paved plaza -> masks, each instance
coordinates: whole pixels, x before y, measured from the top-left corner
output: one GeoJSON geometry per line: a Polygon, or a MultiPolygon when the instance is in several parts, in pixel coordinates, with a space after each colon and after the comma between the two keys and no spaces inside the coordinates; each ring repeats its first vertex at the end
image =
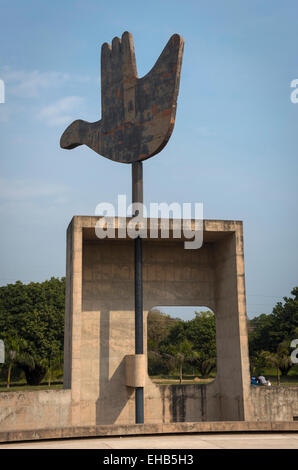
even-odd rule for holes
{"type": "Polygon", "coordinates": [[[4,444],[0,444],[0,451],[3,449],[298,449],[298,433],[242,433],[228,434],[223,434],[168,435],[158,436],[109,437],[97,438],[58,440],[4,444]]]}

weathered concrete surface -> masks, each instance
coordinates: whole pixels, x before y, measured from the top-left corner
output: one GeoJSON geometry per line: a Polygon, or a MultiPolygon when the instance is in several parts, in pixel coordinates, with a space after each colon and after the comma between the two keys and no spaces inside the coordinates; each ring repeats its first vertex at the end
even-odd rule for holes
{"type": "MultiPolygon", "coordinates": [[[[198,250],[184,250],[184,237],[172,239],[172,220],[168,239],[143,239],[144,344],[146,344],[147,313],[155,305],[200,305],[210,307],[216,314],[218,369],[216,380],[207,386],[164,387],[153,384],[146,371],[145,394],[145,423],[184,421],[248,420],[250,416],[250,385],[246,323],[243,248],[242,223],[237,221],[204,221],[204,246],[198,250]]],[[[121,424],[133,424],[135,420],[134,389],[125,386],[125,356],[134,352],[133,239],[118,239],[117,227],[118,219],[114,221],[116,230],[114,239],[99,240],[95,235],[96,217],[75,217],[68,229],[67,303],[65,337],[65,387],[72,389],[72,425],[121,424]]]]}
{"type": "Polygon", "coordinates": [[[125,382],[126,386],[135,388],[140,387],[145,387],[145,371],[147,366],[146,359],[147,359],[144,354],[136,354],[132,355],[125,355],[125,382]]]}
{"type": "MultiPolygon", "coordinates": [[[[179,385],[159,386],[160,390],[163,410],[167,410],[168,416],[173,422],[156,425],[145,425],[143,433],[184,432],[195,430],[195,432],[263,431],[281,431],[298,430],[298,421],[293,421],[293,418],[298,416],[298,387],[251,387],[254,422],[206,422],[206,385],[196,385],[179,385]],[[201,422],[193,423],[186,421],[192,421],[199,418],[201,422]]],[[[71,427],[71,390],[66,390],[48,391],[18,392],[0,393],[0,441],[67,437],[99,435],[115,435],[140,433],[140,425],[131,425],[127,426],[123,425],[79,427],[75,428],[71,427]]]]}
{"type": "Polygon", "coordinates": [[[0,392],[0,431],[6,430],[9,431],[11,430],[16,431],[25,429],[35,431],[42,428],[50,428],[65,427],[71,425],[71,394],[70,390],[44,390],[40,391],[10,392],[0,392]]]}
{"type": "Polygon", "coordinates": [[[275,422],[287,420],[291,422],[294,418],[298,419],[298,387],[277,387],[251,386],[252,408],[252,419],[258,421],[270,420],[270,421],[275,422]]]}
{"type": "Polygon", "coordinates": [[[123,436],[138,436],[152,434],[167,434],[202,433],[243,432],[247,433],[260,432],[298,432],[298,422],[238,422],[212,422],[190,423],[145,424],[123,425],[116,425],[75,427],[44,429],[34,431],[32,430],[0,432],[0,442],[6,442],[47,439],[60,439],[84,437],[123,436]]]}
{"type": "Polygon", "coordinates": [[[131,163],[144,160],[160,152],[169,140],[174,126],[180,78],[184,41],[178,34],[172,36],[151,71],[139,80],[137,76],[137,69],[132,35],[126,31],[121,38],[115,37],[112,42],[112,46],[106,43],[102,45],[101,56],[101,89],[102,119],[94,123],[78,120],[72,123],[62,135],[60,143],[62,148],[72,149],[83,143],[99,154],[112,160],[125,163],[131,163]]]}

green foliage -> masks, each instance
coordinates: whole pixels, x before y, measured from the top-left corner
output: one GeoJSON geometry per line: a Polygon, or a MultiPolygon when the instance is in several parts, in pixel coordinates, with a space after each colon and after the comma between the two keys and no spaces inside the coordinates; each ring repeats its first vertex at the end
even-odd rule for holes
{"type": "Polygon", "coordinates": [[[161,374],[165,375],[169,375],[170,371],[175,367],[175,362],[172,357],[171,360],[167,357],[156,351],[153,351],[149,349],[148,352],[148,372],[150,376],[158,375],[161,374]]]}
{"type": "Polygon", "coordinates": [[[250,331],[249,336],[249,340],[251,355],[262,350],[267,350],[271,352],[275,352],[279,344],[286,342],[290,344],[291,340],[298,337],[298,286],[291,291],[291,293],[295,298],[284,297],[284,303],[278,301],[271,314],[267,315],[263,314],[249,321],[249,327],[250,331]]]}
{"type": "Polygon", "coordinates": [[[148,349],[152,351],[158,351],[160,345],[168,335],[172,327],[181,320],[175,319],[157,309],[154,309],[149,312],[148,317],[147,323],[148,337],[148,349]]]}
{"type": "Polygon", "coordinates": [[[216,369],[216,357],[206,357],[206,354],[203,354],[199,352],[195,355],[191,361],[191,363],[203,378],[208,378],[212,372],[216,369]]]}
{"type": "Polygon", "coordinates": [[[63,352],[57,348],[58,349],[53,349],[51,356],[47,358],[42,359],[41,364],[46,370],[46,376],[48,384],[49,388],[50,387],[55,373],[57,373],[61,372],[62,367],[63,363],[63,352]]]}
{"type": "Polygon", "coordinates": [[[19,281],[14,284],[9,284],[0,288],[0,336],[5,342],[9,342],[11,338],[20,338],[16,363],[24,370],[28,384],[38,385],[48,371],[61,355],[63,351],[64,325],[65,279],[53,278],[44,282],[24,284],[19,281]]]}
{"type": "MultiPolygon", "coordinates": [[[[291,367],[292,366],[288,348],[282,344],[278,346],[276,353],[272,353],[268,351],[262,351],[259,355],[263,362],[263,367],[269,367],[271,366],[275,368],[277,372],[277,382],[280,386],[280,372],[285,370],[288,372],[291,367]]],[[[282,374],[285,375],[287,374],[282,374]]]]}
{"type": "Polygon", "coordinates": [[[267,315],[263,314],[249,321],[249,345],[252,365],[258,370],[262,368],[262,361],[264,357],[263,351],[268,355],[271,354],[271,364],[274,357],[279,358],[275,364],[278,362],[279,364],[278,368],[282,375],[287,375],[292,366],[290,359],[291,351],[289,347],[292,340],[298,337],[298,286],[291,291],[293,298],[289,297],[283,297],[284,303],[278,301],[271,314],[267,315]]]}
{"type": "Polygon", "coordinates": [[[148,348],[148,371],[149,375],[168,374],[175,367],[175,361],[171,358],[167,357],[164,353],[162,354],[160,350],[162,344],[169,334],[171,327],[181,320],[175,319],[157,309],[153,309],[148,314],[147,326],[148,336],[147,344],[148,348]]]}
{"type": "Polygon", "coordinates": [[[216,350],[215,327],[215,318],[213,313],[209,311],[203,312],[195,312],[196,317],[189,321],[184,321],[180,319],[173,319],[159,311],[155,311],[155,315],[151,317],[149,312],[148,327],[148,351],[149,375],[155,375],[172,372],[178,367],[181,382],[182,380],[183,369],[188,368],[196,369],[202,376],[207,377],[216,367],[216,350]]]}
{"type": "Polygon", "coordinates": [[[255,355],[250,357],[250,361],[251,375],[254,376],[258,376],[263,374],[264,369],[268,367],[268,351],[260,351],[256,353],[255,354],[255,355]]]}
{"type": "Polygon", "coordinates": [[[180,383],[182,382],[183,376],[183,365],[186,360],[191,360],[195,354],[193,350],[193,344],[185,338],[180,341],[177,341],[175,345],[171,344],[165,345],[161,347],[161,351],[163,355],[175,360],[179,368],[180,383]]]}
{"type": "Polygon", "coordinates": [[[24,339],[17,336],[12,336],[7,334],[4,339],[5,348],[6,354],[5,359],[7,378],[7,388],[11,387],[10,386],[11,380],[11,375],[14,367],[19,363],[30,365],[34,364],[32,357],[24,351],[26,347],[26,342],[24,339]]]}
{"type": "Polygon", "coordinates": [[[212,312],[208,311],[204,311],[200,312],[195,312],[196,317],[189,322],[188,326],[187,337],[193,344],[195,350],[200,353],[201,360],[210,358],[216,359],[216,327],[215,316],[212,312]]]}
{"type": "Polygon", "coordinates": [[[195,312],[196,316],[194,319],[189,322],[188,329],[188,334],[187,336],[193,344],[194,349],[196,352],[191,361],[192,364],[204,378],[209,376],[216,368],[216,332],[215,317],[213,313],[209,311],[205,311],[201,312],[195,312]]]}

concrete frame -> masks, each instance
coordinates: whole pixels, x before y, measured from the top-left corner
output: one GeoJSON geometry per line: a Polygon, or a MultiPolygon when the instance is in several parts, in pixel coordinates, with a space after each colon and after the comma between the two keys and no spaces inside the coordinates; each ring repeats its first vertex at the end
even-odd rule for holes
{"type": "MultiPolygon", "coordinates": [[[[212,309],[216,314],[217,375],[215,380],[209,385],[159,386],[153,383],[145,369],[145,423],[164,423],[182,421],[238,421],[249,420],[252,414],[250,395],[250,385],[245,290],[242,221],[204,220],[204,244],[199,250],[186,250],[183,245],[184,238],[172,239],[173,220],[170,220],[169,238],[143,239],[144,341],[146,357],[147,313],[156,305],[187,305],[206,306],[212,309]]],[[[118,238],[118,218],[114,220],[115,238],[100,240],[95,236],[95,227],[98,217],[74,216],[67,230],[67,282],[65,332],[64,388],[71,389],[71,426],[116,424],[135,424],[134,388],[126,385],[125,368],[125,356],[134,354],[133,240],[118,238]]]]}

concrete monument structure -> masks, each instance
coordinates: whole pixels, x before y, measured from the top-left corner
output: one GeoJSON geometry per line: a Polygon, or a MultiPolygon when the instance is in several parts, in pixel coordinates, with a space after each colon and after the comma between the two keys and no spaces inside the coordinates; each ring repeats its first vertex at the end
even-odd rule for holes
{"type": "MultiPolygon", "coordinates": [[[[124,32],[121,39],[115,36],[111,45],[104,43],[101,50],[101,89],[102,119],[94,123],[78,120],[74,121],[64,132],[60,141],[61,148],[72,149],[80,145],[86,145],[100,155],[115,161],[132,164],[132,200],[134,204],[133,215],[138,215],[143,199],[143,174],[142,161],[147,159],[159,153],[167,143],[170,137],[174,126],[182,60],[184,40],[176,34],[171,37],[151,71],[140,80],[137,76],[137,69],[132,35],[128,32],[124,32]]],[[[134,261],[135,337],[135,355],[143,355],[144,349],[143,337],[142,250],[142,240],[139,235],[134,242],[134,261]]],[[[136,423],[144,423],[144,387],[138,384],[135,388],[136,423]]],[[[140,362],[140,357],[130,358],[136,364],[140,362]]]]}
{"type": "Polygon", "coordinates": [[[210,307],[216,314],[218,369],[216,380],[208,386],[172,387],[166,388],[153,383],[147,374],[147,355],[138,357],[133,355],[135,343],[134,333],[133,260],[133,240],[117,238],[118,219],[115,219],[115,238],[100,240],[95,236],[95,227],[98,217],[74,217],[68,229],[67,244],[67,300],[65,334],[65,387],[72,389],[72,425],[109,424],[131,424],[135,423],[134,402],[135,398],[134,387],[145,385],[145,423],[160,423],[176,421],[188,421],[249,420],[251,416],[249,364],[246,322],[242,222],[204,221],[204,246],[198,250],[184,250],[184,238],[172,239],[172,227],[168,238],[143,239],[144,345],[148,344],[146,338],[147,312],[156,305],[200,305],[210,307]]]}
{"type": "MultiPolygon", "coordinates": [[[[0,442],[12,440],[167,432],[298,430],[298,387],[252,387],[250,383],[245,291],[242,221],[204,220],[203,225],[203,246],[199,249],[184,249],[184,237],[173,238],[174,221],[170,220],[169,237],[126,238],[119,237],[119,223],[128,224],[130,219],[121,220],[116,217],[110,221],[115,231],[114,236],[104,239],[96,238],[95,227],[99,217],[87,216],[74,216],[67,230],[67,255],[64,363],[64,390],[0,393],[0,442]],[[207,306],[214,312],[216,319],[217,377],[209,385],[157,385],[152,382],[147,371],[147,313],[156,305],[179,306],[207,306]]],[[[125,32],[120,39],[115,37],[111,46],[103,44],[101,59],[102,101],[102,119],[92,124],[79,120],[71,124],[61,137],[61,147],[69,149],[85,144],[99,154],[114,161],[132,164],[133,188],[133,202],[143,202],[142,175],[142,161],[155,155],[166,145],[174,125],[184,42],[179,35],[172,36],[150,73],[139,80],[137,76],[132,36],[125,32]]],[[[155,224],[160,229],[163,220],[156,220],[155,224]]],[[[188,221],[193,228],[195,221],[188,221]]]]}

